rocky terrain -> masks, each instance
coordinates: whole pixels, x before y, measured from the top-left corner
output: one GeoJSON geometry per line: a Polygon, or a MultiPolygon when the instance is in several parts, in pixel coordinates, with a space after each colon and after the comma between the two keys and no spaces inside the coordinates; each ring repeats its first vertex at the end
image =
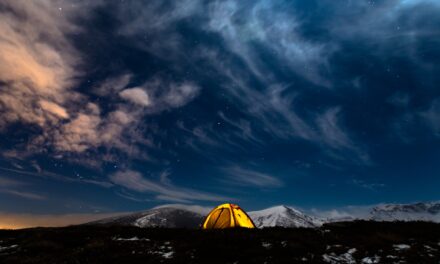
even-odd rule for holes
{"type": "Polygon", "coordinates": [[[354,221],[324,224],[318,228],[278,228],[213,230],[157,228],[141,228],[134,226],[108,225],[85,225],[60,228],[39,228],[16,230],[0,230],[0,264],[17,263],[440,263],[440,224],[424,222],[388,222],[354,221]]]}

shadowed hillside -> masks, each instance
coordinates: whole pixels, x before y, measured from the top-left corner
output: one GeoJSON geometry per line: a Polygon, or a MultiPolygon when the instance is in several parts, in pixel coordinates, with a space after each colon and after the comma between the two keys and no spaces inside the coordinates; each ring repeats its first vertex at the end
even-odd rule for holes
{"type": "Polygon", "coordinates": [[[373,222],[359,221],[351,222],[327,224],[318,229],[298,228],[275,228],[244,230],[212,230],[208,231],[185,229],[141,228],[129,226],[76,226],[61,228],[39,228],[20,230],[0,230],[0,263],[266,263],[414,263],[440,263],[440,224],[421,222],[373,222]]]}

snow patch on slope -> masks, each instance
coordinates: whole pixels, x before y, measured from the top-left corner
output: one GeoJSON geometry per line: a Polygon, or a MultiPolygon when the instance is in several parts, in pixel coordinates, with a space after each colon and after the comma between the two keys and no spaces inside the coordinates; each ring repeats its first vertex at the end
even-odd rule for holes
{"type": "Polygon", "coordinates": [[[120,225],[143,227],[153,227],[176,228],[198,228],[205,215],[196,212],[201,208],[193,207],[186,209],[182,206],[168,205],[166,206],[157,207],[143,212],[138,212],[118,217],[114,217],[93,222],[91,224],[120,225]]]}
{"type": "Polygon", "coordinates": [[[255,224],[258,228],[267,227],[273,227],[277,226],[284,227],[317,227],[322,225],[322,221],[316,218],[307,215],[291,207],[281,205],[277,206],[258,211],[249,212],[249,215],[252,219],[255,224]]]}
{"type": "Polygon", "coordinates": [[[383,204],[376,206],[371,210],[370,215],[370,220],[383,221],[427,221],[440,222],[440,202],[430,202],[428,203],[399,204],[383,204]]]}

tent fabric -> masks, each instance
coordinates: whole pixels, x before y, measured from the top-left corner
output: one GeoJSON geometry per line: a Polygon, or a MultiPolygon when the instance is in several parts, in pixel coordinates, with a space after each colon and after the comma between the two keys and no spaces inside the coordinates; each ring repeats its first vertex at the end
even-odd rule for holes
{"type": "Polygon", "coordinates": [[[207,216],[204,221],[202,227],[204,229],[213,229],[236,228],[240,227],[245,228],[256,228],[251,218],[247,215],[245,211],[241,209],[238,205],[227,203],[218,206],[211,211],[207,216]]]}

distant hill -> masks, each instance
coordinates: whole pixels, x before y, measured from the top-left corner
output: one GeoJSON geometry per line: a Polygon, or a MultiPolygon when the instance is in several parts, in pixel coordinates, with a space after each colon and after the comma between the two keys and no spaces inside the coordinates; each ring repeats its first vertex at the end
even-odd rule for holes
{"type": "Polygon", "coordinates": [[[88,223],[88,224],[109,225],[137,226],[138,227],[155,227],[178,228],[198,228],[203,220],[205,215],[202,207],[187,206],[179,205],[170,205],[168,206],[158,207],[142,212],[138,212],[121,216],[104,219],[88,223]]]}

